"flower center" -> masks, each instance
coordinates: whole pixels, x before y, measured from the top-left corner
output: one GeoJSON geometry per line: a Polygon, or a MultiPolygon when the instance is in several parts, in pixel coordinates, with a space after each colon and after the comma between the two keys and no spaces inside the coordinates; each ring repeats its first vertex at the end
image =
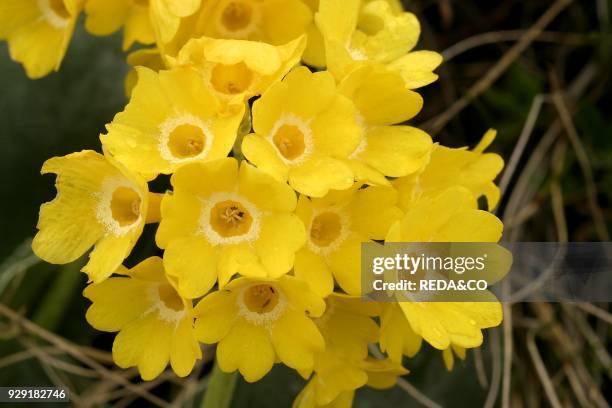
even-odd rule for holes
{"type": "Polygon", "coordinates": [[[200,127],[189,124],[181,124],[172,130],[169,136],[168,143],[168,147],[173,156],[180,159],[192,158],[201,154],[204,149],[206,142],[206,136],[200,127]]]}
{"type": "Polygon", "coordinates": [[[280,295],[277,289],[275,289],[272,285],[266,284],[259,284],[249,287],[244,294],[244,302],[249,311],[256,313],[263,314],[273,311],[279,303],[280,295]]]}
{"type": "Polygon", "coordinates": [[[62,19],[68,19],[70,18],[70,14],[65,6],[64,1],[65,0],[48,0],[49,7],[52,12],[58,17],[62,19]]]}
{"type": "Polygon", "coordinates": [[[310,238],[312,242],[321,247],[325,247],[329,246],[340,237],[342,230],[342,222],[339,215],[336,213],[327,211],[329,212],[323,212],[317,215],[312,221],[310,229],[310,238]]]}
{"type": "Polygon", "coordinates": [[[239,94],[245,92],[250,86],[253,81],[253,75],[250,69],[243,62],[229,65],[221,64],[217,64],[212,70],[211,77],[210,79],[213,86],[218,92],[231,95],[239,94]]]}
{"type": "Polygon", "coordinates": [[[140,216],[141,198],[139,194],[132,188],[120,186],[113,192],[110,204],[111,211],[113,219],[122,227],[131,225],[138,221],[140,216]]]}
{"type": "Polygon", "coordinates": [[[219,202],[212,207],[210,214],[210,223],[212,227],[220,236],[225,238],[243,235],[248,233],[254,220],[248,210],[239,202],[231,200],[224,200],[226,201],[219,202]]]}
{"type": "Polygon", "coordinates": [[[302,155],[305,150],[305,138],[303,133],[297,126],[285,124],[280,127],[273,136],[273,142],[284,158],[288,160],[294,160],[302,155]]]}
{"type": "Polygon", "coordinates": [[[163,303],[165,307],[173,311],[182,311],[184,307],[182,300],[174,288],[170,285],[166,284],[163,284],[158,287],[158,292],[159,298],[163,303]]]}
{"type": "Polygon", "coordinates": [[[252,6],[248,2],[242,1],[230,1],[223,10],[221,14],[221,22],[226,29],[230,31],[239,31],[248,27],[251,23],[254,14],[252,6]]]}

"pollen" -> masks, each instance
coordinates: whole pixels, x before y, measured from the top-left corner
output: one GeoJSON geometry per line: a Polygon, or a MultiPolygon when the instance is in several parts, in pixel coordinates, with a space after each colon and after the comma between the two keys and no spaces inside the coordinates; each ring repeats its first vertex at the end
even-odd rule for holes
{"type": "Polygon", "coordinates": [[[169,118],[159,126],[159,141],[158,148],[162,158],[173,163],[181,163],[191,161],[195,159],[205,159],[213,145],[214,135],[210,129],[209,123],[204,121],[197,117],[190,114],[184,114],[179,116],[173,116],[169,118]]]}
{"type": "Polygon", "coordinates": [[[244,302],[248,309],[252,312],[263,314],[264,313],[268,313],[275,309],[279,302],[279,293],[271,284],[261,284],[259,285],[252,286],[246,290],[244,297],[244,302]]]}
{"type": "Polygon", "coordinates": [[[178,158],[182,159],[195,157],[201,154],[206,144],[206,136],[200,127],[189,124],[183,124],[178,126],[170,133],[168,147],[173,155],[178,158]]]}
{"type": "Polygon", "coordinates": [[[253,222],[253,218],[247,209],[240,202],[229,200],[216,203],[210,212],[210,223],[213,229],[221,236],[225,238],[239,236],[247,234],[249,231],[253,222]]]}
{"type": "Polygon", "coordinates": [[[302,155],[305,149],[305,144],[304,135],[297,126],[290,125],[283,125],[278,130],[273,137],[274,144],[282,155],[288,160],[294,160],[302,155]]]}

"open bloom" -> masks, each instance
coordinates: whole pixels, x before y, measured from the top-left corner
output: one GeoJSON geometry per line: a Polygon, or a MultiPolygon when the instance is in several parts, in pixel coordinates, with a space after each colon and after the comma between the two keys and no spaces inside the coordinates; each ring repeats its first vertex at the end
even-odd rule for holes
{"type": "Polygon", "coordinates": [[[470,190],[475,198],[486,196],[489,210],[494,210],[499,200],[500,192],[494,181],[503,168],[504,162],[500,156],[494,153],[484,153],[486,149],[494,139],[496,134],[496,130],[490,129],[485,134],[479,144],[472,151],[465,148],[450,148],[439,145],[435,145],[431,155],[431,159],[422,172],[395,180],[393,183],[400,193],[400,201],[402,208],[407,209],[422,197],[432,197],[453,186],[461,186],[470,190]]]}
{"type": "Polygon", "coordinates": [[[405,121],[415,116],[421,109],[423,101],[419,94],[406,88],[400,75],[381,66],[372,64],[360,67],[349,73],[339,85],[339,92],[353,101],[357,111],[357,120],[361,128],[361,140],[356,149],[350,154],[347,162],[355,174],[356,179],[371,184],[388,185],[389,183],[385,177],[401,177],[418,172],[429,160],[432,144],[430,136],[418,128],[407,126],[391,126],[405,121]]]}
{"type": "Polygon", "coordinates": [[[97,35],[109,35],[124,27],[123,40],[123,49],[127,50],[136,42],[143,44],[152,44],[155,40],[153,29],[151,25],[148,1],[136,0],[121,0],[117,1],[101,0],[87,0],[85,4],[85,12],[87,17],[85,21],[85,26],[88,32],[97,35]]]}
{"type": "Polygon", "coordinates": [[[410,357],[415,356],[421,348],[422,342],[422,337],[418,335],[413,331],[402,310],[398,304],[394,302],[386,302],[382,304],[382,311],[380,315],[380,337],[378,340],[381,351],[385,352],[389,358],[393,361],[401,362],[404,355],[410,357]]]}
{"type": "Polygon", "coordinates": [[[221,0],[222,1],[205,1],[197,23],[196,31],[205,36],[222,39],[234,39],[258,41],[269,43],[275,45],[284,44],[301,36],[305,33],[313,18],[310,8],[300,0],[221,0]]]}
{"type": "Polygon", "coordinates": [[[141,66],[138,70],[138,82],[133,91],[131,100],[123,112],[116,115],[111,124],[107,125],[108,134],[100,136],[104,146],[113,157],[130,169],[139,173],[147,179],[154,179],[159,173],[170,174],[180,166],[192,162],[203,162],[223,158],[229,153],[234,143],[237,131],[243,116],[243,108],[231,115],[221,115],[222,107],[212,92],[205,86],[197,72],[187,68],[177,68],[157,73],[141,66]]]}
{"type": "Polygon", "coordinates": [[[50,263],[62,264],[74,261],[95,245],[94,249],[89,256],[89,262],[83,269],[94,282],[100,282],[112,274],[129,254],[140,235],[146,220],[149,202],[148,188],[144,180],[110,161],[106,157],[95,152],[87,150],[65,156],[51,158],[44,163],[41,173],[57,173],[56,187],[58,192],[55,199],[41,206],[37,230],[31,247],[37,256],[50,263]]]}
{"type": "Polygon", "coordinates": [[[320,0],[320,6],[315,18],[318,27],[323,35],[326,53],[327,68],[340,80],[357,67],[372,62],[388,65],[392,69],[400,73],[404,79],[407,87],[413,89],[435,81],[438,77],[431,72],[441,63],[442,59],[437,53],[427,51],[409,52],[417,43],[420,33],[420,26],[416,17],[411,13],[400,11],[388,0],[349,0],[341,2],[333,0],[320,0]]]}
{"type": "Polygon", "coordinates": [[[33,79],[42,77],[54,70],[58,70],[64,56],[73,32],[76,21],[82,7],[82,1],[78,0],[0,0],[0,38],[8,42],[10,55],[12,59],[21,63],[24,67],[28,76],[33,79]]]}
{"type": "MultiPolygon", "coordinates": [[[[377,360],[368,356],[368,344],[376,341],[378,337],[378,327],[372,318],[380,313],[379,304],[372,302],[363,302],[360,298],[334,294],[326,298],[325,314],[314,320],[325,340],[326,347],[324,351],[316,355],[313,375],[294,403],[294,407],[304,408],[326,406],[352,400],[352,396],[355,390],[368,384],[380,388],[387,388],[395,384],[396,376],[408,373],[399,363],[388,360],[377,360]]],[[[306,377],[311,373],[306,372],[301,374],[306,377]]]]}
{"type": "Polygon", "coordinates": [[[239,272],[244,276],[264,278],[276,278],[290,271],[293,265],[295,252],[304,244],[305,238],[304,226],[293,212],[296,205],[296,195],[286,184],[282,184],[245,162],[238,169],[238,163],[233,157],[211,162],[186,165],[178,169],[171,178],[174,191],[164,197],[161,208],[162,218],[156,237],[159,246],[166,249],[164,260],[168,274],[177,279],[179,291],[188,298],[195,298],[203,295],[211,289],[218,277],[220,287],[224,286],[235,273],[239,272]]]}
{"type": "Polygon", "coordinates": [[[281,83],[274,84],[253,106],[253,128],[255,133],[245,137],[242,146],[242,150],[246,158],[260,168],[282,182],[288,181],[291,186],[300,193],[315,197],[321,197],[331,189],[342,190],[352,186],[354,179],[353,171],[341,160],[347,158],[358,146],[361,133],[356,118],[356,112],[352,102],[337,92],[333,77],[327,72],[311,73],[306,67],[299,67],[290,72],[281,83]]]}
{"type": "MultiPolygon", "coordinates": [[[[392,226],[386,238],[386,242],[497,242],[501,238],[503,225],[499,219],[490,213],[477,209],[476,200],[469,190],[462,187],[452,187],[432,198],[422,198],[407,212],[402,219],[392,226]]],[[[473,302],[399,302],[400,306],[413,331],[437,349],[442,350],[446,349],[452,344],[465,348],[480,346],[483,339],[481,329],[497,326],[502,320],[501,306],[491,293],[489,301],[473,302]]]]}
{"type": "Polygon", "coordinates": [[[402,212],[395,205],[398,194],[390,187],[370,187],[358,190],[359,184],[352,188],[342,191],[333,191],[324,197],[310,199],[305,196],[300,196],[296,212],[306,227],[307,235],[307,243],[296,255],[294,272],[297,277],[307,282],[320,296],[326,296],[332,292],[335,279],[343,290],[352,295],[361,294],[361,282],[360,255],[362,242],[384,238],[390,226],[401,218],[402,212]]]}
{"type": "Polygon", "coordinates": [[[151,21],[158,44],[163,51],[166,44],[171,42],[177,34],[180,28],[182,20],[195,14],[200,8],[202,0],[183,0],[179,1],[173,0],[149,0],[150,14],[151,21]]]}
{"type": "Polygon", "coordinates": [[[242,107],[244,102],[253,96],[259,95],[266,91],[271,84],[280,80],[299,61],[305,46],[306,38],[302,36],[282,45],[276,46],[260,42],[240,40],[216,39],[205,37],[189,40],[175,58],[167,57],[171,65],[194,67],[201,74],[204,81],[223,103],[231,105],[236,103],[242,107]]]}
{"type": "Polygon", "coordinates": [[[125,368],[136,366],[144,380],[151,380],[158,376],[170,362],[172,368],[178,376],[185,377],[190,373],[197,359],[201,358],[201,351],[193,330],[193,318],[191,301],[180,296],[165,275],[161,258],[151,257],[129,270],[121,268],[116,272],[124,276],[110,278],[98,284],[89,284],[82,294],[93,302],[86,314],[87,321],[96,329],[111,332],[119,332],[113,343],[113,359],[118,366],[125,368]]]}
{"type": "Polygon", "coordinates": [[[239,278],[228,283],[223,290],[212,292],[200,301],[195,309],[196,319],[195,329],[198,339],[205,343],[217,343],[217,361],[221,369],[226,372],[239,371],[247,381],[252,382],[259,380],[268,373],[276,361],[280,361],[292,368],[305,371],[312,370],[314,363],[314,354],[322,351],[325,346],[323,338],[311,318],[320,316],[324,312],[325,304],[323,300],[310,291],[305,283],[291,276],[284,276],[276,280],[255,280],[244,278],[239,278]]]}

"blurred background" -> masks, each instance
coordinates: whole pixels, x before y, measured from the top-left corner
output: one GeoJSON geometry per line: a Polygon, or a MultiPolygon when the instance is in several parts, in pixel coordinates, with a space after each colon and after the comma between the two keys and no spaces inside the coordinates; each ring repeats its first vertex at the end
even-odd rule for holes
{"type": "MultiPolygon", "coordinates": [[[[498,128],[498,137],[489,150],[502,154],[508,166],[499,179],[503,199],[496,213],[505,223],[505,241],[609,241],[612,216],[612,82],[611,0],[555,1],[469,1],[435,0],[406,2],[406,8],[416,13],[422,23],[422,37],[418,48],[440,51],[445,57],[438,82],[422,90],[426,106],[412,123],[430,132],[434,140],[451,147],[474,146],[488,128],[498,128]]],[[[36,81],[28,80],[20,66],[10,61],[5,42],[0,45],[0,302],[24,317],[8,316],[5,307],[0,309],[0,386],[35,386],[64,384],[71,387],[73,402],[101,406],[148,406],[167,402],[175,406],[199,406],[211,367],[210,350],[188,379],[178,380],[171,372],[150,383],[141,383],[135,370],[120,370],[112,365],[109,352],[114,334],[98,333],[87,324],[84,316],[88,303],[81,295],[86,275],[77,273],[83,262],[59,267],[39,262],[29,249],[41,203],[54,197],[53,177],[38,174],[45,159],[85,149],[99,150],[98,135],[126,103],[123,82],[127,69],[119,35],[99,39],[85,33],[80,22],[60,72],[36,81]]],[[[355,407],[407,406],[454,407],[608,406],[612,396],[610,346],[612,315],[608,304],[582,304],[504,303],[504,326],[487,332],[484,346],[456,363],[453,372],[446,372],[440,353],[425,345],[416,358],[404,361],[411,373],[396,387],[387,391],[358,390],[355,407]]],[[[292,371],[278,366],[258,384],[238,383],[232,407],[287,407],[305,383],[292,371]]],[[[153,252],[153,231],[149,228],[127,264],[133,264],[153,252]]]]}

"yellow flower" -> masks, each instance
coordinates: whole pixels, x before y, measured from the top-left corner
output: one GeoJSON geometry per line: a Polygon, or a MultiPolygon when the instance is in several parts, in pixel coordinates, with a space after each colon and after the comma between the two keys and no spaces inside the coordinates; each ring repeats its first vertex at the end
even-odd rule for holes
{"type": "Polygon", "coordinates": [[[488,210],[494,210],[499,200],[499,188],[495,185],[494,180],[501,171],[504,165],[504,161],[499,155],[492,153],[484,153],[485,149],[491,144],[495,137],[496,131],[490,128],[485,134],[479,144],[471,151],[466,148],[449,148],[436,144],[431,155],[431,160],[424,169],[422,173],[398,179],[393,183],[400,193],[400,202],[403,209],[407,209],[422,197],[432,197],[453,186],[461,186],[470,190],[476,199],[483,195],[487,198],[488,210]]]}
{"type": "Polygon", "coordinates": [[[155,40],[153,29],[150,22],[148,1],[139,0],[86,0],[85,7],[85,12],[87,16],[85,22],[85,27],[91,34],[104,36],[112,34],[117,31],[122,27],[124,28],[123,49],[127,50],[136,42],[143,44],[152,44],[155,40]]]}
{"type": "MultiPolygon", "coordinates": [[[[328,396],[321,397],[321,390],[335,384],[339,378],[344,378],[344,382],[349,382],[349,379],[353,374],[350,368],[343,367],[328,377],[323,377],[317,373],[312,377],[293,402],[292,408],[352,408],[356,389],[366,385],[373,388],[380,389],[392,388],[397,383],[397,377],[408,373],[408,371],[398,363],[390,361],[389,359],[381,360],[369,357],[361,362],[360,366],[362,371],[366,376],[366,383],[356,388],[350,388],[337,392],[336,396],[330,400],[328,396]]],[[[361,384],[362,380],[357,383],[361,384]]]]}
{"type": "Polygon", "coordinates": [[[198,21],[196,30],[199,34],[214,38],[225,39],[233,39],[259,41],[277,45],[284,44],[305,34],[307,27],[312,23],[312,11],[300,0],[221,0],[204,2],[198,21]]]}
{"type": "Polygon", "coordinates": [[[391,225],[401,218],[402,212],[396,207],[397,193],[390,187],[370,187],[361,190],[357,184],[349,190],[331,192],[323,198],[310,199],[305,196],[300,196],[296,212],[306,227],[307,235],[307,244],[296,254],[294,270],[295,276],[307,282],[316,293],[326,296],[332,292],[334,285],[334,278],[345,292],[354,295],[361,294],[361,282],[360,255],[362,242],[383,239],[391,225]]]}
{"type": "MultiPolygon", "coordinates": [[[[396,376],[407,372],[399,363],[386,360],[376,360],[368,356],[368,344],[376,342],[378,338],[378,327],[372,317],[380,315],[379,303],[365,302],[360,298],[337,294],[333,294],[326,298],[326,309],[324,314],[315,321],[325,341],[326,347],[324,351],[316,355],[313,375],[309,382],[296,399],[293,406],[298,408],[329,406],[349,401],[353,391],[368,384],[380,388],[385,388],[394,384],[396,376]]],[[[304,377],[308,377],[311,372],[300,372],[304,377]]]]}
{"type": "Polygon", "coordinates": [[[35,79],[45,76],[53,70],[57,71],[62,61],[71,38],[78,15],[82,7],[82,1],[78,0],[0,0],[0,39],[8,40],[10,57],[24,66],[28,77],[35,79]]]}
{"type": "Polygon", "coordinates": [[[212,292],[200,301],[195,308],[196,319],[195,328],[197,337],[201,342],[210,344],[218,342],[216,355],[219,366],[225,372],[239,371],[249,383],[257,381],[270,371],[276,360],[296,370],[311,370],[314,363],[314,354],[322,351],[326,345],[311,317],[319,317],[325,310],[325,302],[309,290],[305,283],[291,276],[284,276],[275,281],[239,278],[228,283],[223,290],[212,292]]]}
{"type": "Polygon", "coordinates": [[[38,224],[38,231],[31,246],[37,256],[50,263],[62,264],[74,261],[95,245],[95,249],[89,255],[89,262],[83,269],[95,283],[102,281],[112,274],[129,254],[141,233],[147,216],[149,202],[148,189],[144,180],[113,163],[103,156],[93,151],[87,150],[61,157],[55,157],[46,161],[42,168],[42,174],[53,173],[57,174],[56,186],[57,192],[55,199],[41,206],[38,224]]]}
{"type": "Polygon", "coordinates": [[[182,298],[165,275],[161,258],[151,257],[129,270],[123,268],[116,272],[123,276],[110,278],[98,284],[90,284],[82,294],[93,302],[86,314],[87,321],[96,329],[109,332],[119,332],[114,341],[112,351],[114,361],[121,368],[137,367],[143,380],[151,380],[158,376],[170,362],[171,367],[178,376],[185,377],[191,372],[196,360],[201,359],[201,351],[193,329],[193,317],[191,301],[182,298]]]}
{"type": "Polygon", "coordinates": [[[403,355],[410,357],[415,356],[421,348],[422,338],[413,331],[402,310],[396,302],[387,302],[382,305],[382,312],[380,316],[380,336],[379,343],[381,351],[386,353],[390,360],[394,361],[401,362],[403,355]]]}
{"type": "Polygon", "coordinates": [[[235,273],[239,272],[245,276],[261,278],[276,278],[290,271],[293,265],[295,252],[305,243],[304,226],[293,212],[296,205],[296,194],[285,184],[280,183],[245,162],[238,168],[238,162],[231,157],[213,162],[188,164],[178,169],[171,178],[174,192],[165,196],[162,202],[162,220],[159,226],[156,239],[159,247],[166,249],[164,260],[168,274],[177,279],[179,292],[188,299],[202,296],[211,289],[218,276],[220,288],[224,286],[235,273]]]}
{"type": "Polygon", "coordinates": [[[348,0],[344,1],[332,0],[321,0],[315,19],[324,39],[328,69],[340,80],[357,67],[370,62],[389,64],[389,68],[398,71],[406,81],[406,87],[413,88],[423,86],[436,80],[437,76],[431,72],[442,62],[440,54],[428,51],[409,52],[417,43],[420,33],[420,25],[416,17],[411,13],[398,11],[397,4],[384,0],[348,0]]]}
{"type": "Polygon", "coordinates": [[[133,91],[131,100],[124,111],[116,115],[112,123],[107,126],[108,134],[100,136],[103,145],[112,156],[128,168],[139,173],[149,180],[153,179],[159,174],[169,174],[175,171],[178,167],[187,163],[211,161],[227,156],[233,146],[243,114],[242,109],[230,116],[220,116],[222,107],[212,92],[205,86],[197,72],[187,68],[178,68],[157,73],[141,66],[138,70],[138,82],[133,91]]]}
{"type": "Polygon", "coordinates": [[[389,183],[385,176],[394,177],[401,177],[417,172],[428,162],[432,146],[431,138],[424,132],[414,127],[406,126],[390,126],[407,120],[413,117],[420,111],[423,102],[421,96],[405,87],[402,79],[397,73],[390,71],[379,65],[372,64],[355,69],[339,84],[339,92],[351,99],[356,107],[358,122],[361,127],[362,134],[360,143],[350,155],[348,163],[355,174],[356,179],[371,184],[388,185],[389,183]]]}
{"type": "MultiPolygon", "coordinates": [[[[307,65],[323,69],[326,65],[326,56],[324,39],[320,31],[314,21],[307,27],[308,43],[302,59],[307,65]]],[[[394,13],[398,14],[402,12],[403,8],[400,0],[386,0],[389,4],[394,13]]],[[[319,0],[303,0],[309,7],[314,15],[319,9],[319,0]]]]}
{"type": "Polygon", "coordinates": [[[201,4],[201,0],[149,0],[151,22],[157,39],[158,44],[163,49],[164,44],[171,42],[175,37],[179,31],[182,20],[195,14],[200,8],[201,4]]]}
{"type": "MultiPolygon", "coordinates": [[[[498,242],[502,234],[503,225],[499,219],[490,213],[477,209],[475,199],[468,189],[453,186],[433,198],[422,198],[405,214],[403,219],[392,226],[386,238],[386,242],[498,242]]],[[[501,306],[491,293],[489,301],[475,302],[399,302],[400,306],[413,331],[439,350],[444,350],[452,344],[466,348],[478,347],[482,342],[482,329],[499,325],[502,319],[501,306]]]]}
{"type": "Polygon", "coordinates": [[[151,69],[156,72],[158,72],[166,68],[166,64],[158,48],[142,48],[130,53],[127,57],[127,64],[131,67],[127,74],[124,83],[125,93],[129,100],[131,96],[132,92],[138,81],[138,73],[136,68],[142,66],[151,69]]]}
{"type": "Polygon", "coordinates": [[[200,72],[205,82],[218,97],[223,102],[227,104],[237,104],[242,106],[243,102],[254,96],[262,94],[272,84],[280,80],[299,61],[305,46],[306,39],[302,36],[286,44],[277,46],[254,41],[213,39],[207,37],[192,39],[183,47],[176,58],[168,57],[170,65],[176,65],[193,67],[200,72]]]}
{"type": "Polygon", "coordinates": [[[300,193],[316,197],[323,197],[330,189],[343,190],[352,186],[354,179],[352,171],[342,160],[354,151],[360,140],[360,129],[356,119],[356,111],[351,101],[337,92],[333,77],[327,72],[311,73],[306,67],[299,67],[290,72],[281,83],[274,84],[253,106],[253,126],[255,134],[246,136],[242,145],[242,151],[247,159],[281,182],[289,181],[290,185],[300,193]]]}

